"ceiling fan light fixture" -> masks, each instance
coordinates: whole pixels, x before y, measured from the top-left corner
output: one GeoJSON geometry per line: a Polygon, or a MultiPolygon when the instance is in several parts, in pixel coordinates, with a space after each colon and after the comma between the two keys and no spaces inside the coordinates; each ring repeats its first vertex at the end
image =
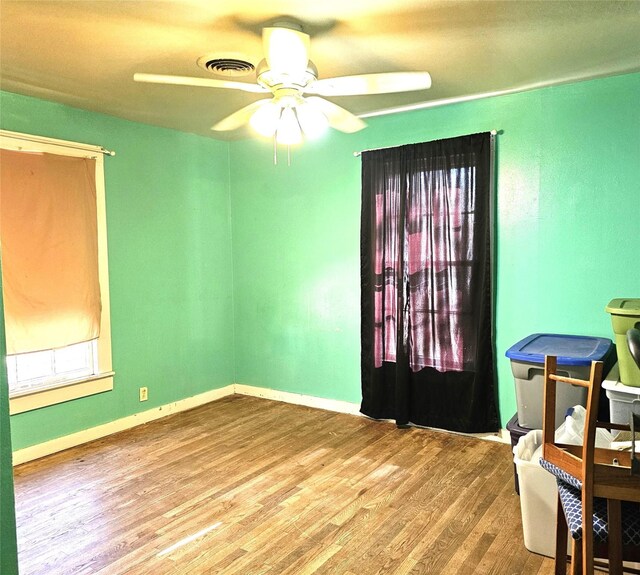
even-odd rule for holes
{"type": "Polygon", "coordinates": [[[302,143],[303,139],[302,132],[296,113],[292,107],[286,107],[282,109],[276,132],[276,140],[278,144],[287,145],[294,145],[302,143]]]}
{"type": "Polygon", "coordinates": [[[308,139],[313,139],[321,137],[327,130],[329,126],[329,121],[325,114],[314,106],[305,101],[296,108],[297,118],[303,133],[308,139]]]}
{"type": "Polygon", "coordinates": [[[259,108],[254,112],[249,121],[250,126],[259,134],[265,137],[273,137],[280,121],[281,107],[270,101],[259,108]]]}

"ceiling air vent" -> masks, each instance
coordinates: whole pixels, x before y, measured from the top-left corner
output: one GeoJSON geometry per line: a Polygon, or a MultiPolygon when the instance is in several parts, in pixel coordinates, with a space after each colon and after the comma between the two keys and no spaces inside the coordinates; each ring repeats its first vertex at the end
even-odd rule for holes
{"type": "Polygon", "coordinates": [[[251,73],[255,70],[255,66],[251,63],[242,59],[227,57],[216,57],[204,56],[198,60],[198,65],[203,68],[216,75],[226,77],[236,77],[245,76],[251,73]]]}

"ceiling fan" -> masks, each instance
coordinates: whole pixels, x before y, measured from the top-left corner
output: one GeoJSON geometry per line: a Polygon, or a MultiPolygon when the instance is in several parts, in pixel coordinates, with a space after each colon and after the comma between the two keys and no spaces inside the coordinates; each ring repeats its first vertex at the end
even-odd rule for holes
{"type": "Polygon", "coordinates": [[[319,79],[317,69],[309,57],[310,36],[302,31],[300,26],[287,22],[279,22],[263,29],[262,35],[265,57],[256,68],[256,84],[218,79],[139,73],[134,74],[134,81],[155,83],[233,89],[254,93],[271,93],[271,97],[253,102],[215,124],[212,129],[218,131],[234,130],[248,123],[260,134],[274,139],[278,143],[288,145],[300,143],[304,136],[313,137],[320,134],[329,126],[343,132],[353,133],[367,126],[359,117],[322,97],[377,94],[428,89],[432,83],[428,72],[379,73],[319,79]]]}

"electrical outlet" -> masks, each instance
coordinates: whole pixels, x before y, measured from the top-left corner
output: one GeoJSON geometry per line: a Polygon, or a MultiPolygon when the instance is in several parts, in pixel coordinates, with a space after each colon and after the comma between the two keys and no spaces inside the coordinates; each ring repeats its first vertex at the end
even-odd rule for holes
{"type": "Polygon", "coordinates": [[[140,402],[147,401],[148,399],[148,388],[146,387],[140,387],[139,390],[139,400],[140,402]]]}

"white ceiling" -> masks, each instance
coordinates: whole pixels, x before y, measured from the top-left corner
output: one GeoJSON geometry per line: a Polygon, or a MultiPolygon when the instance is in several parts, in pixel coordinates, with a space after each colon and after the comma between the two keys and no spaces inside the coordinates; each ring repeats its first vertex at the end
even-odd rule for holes
{"type": "MultiPolygon", "coordinates": [[[[330,98],[336,103],[359,115],[409,105],[434,103],[484,94],[509,91],[640,70],[640,0],[615,1],[379,0],[195,0],[173,1],[135,0],[0,0],[0,88],[140,122],[221,138],[245,136],[212,132],[210,127],[224,117],[261,96],[232,90],[133,83],[133,72],[215,77],[197,66],[196,60],[204,55],[240,57],[256,65],[262,59],[261,27],[287,17],[302,24],[311,37],[311,57],[322,78],[354,74],[418,70],[431,72],[433,84],[431,90],[408,93],[330,98]]],[[[253,82],[253,76],[235,80],[253,82]]]]}

